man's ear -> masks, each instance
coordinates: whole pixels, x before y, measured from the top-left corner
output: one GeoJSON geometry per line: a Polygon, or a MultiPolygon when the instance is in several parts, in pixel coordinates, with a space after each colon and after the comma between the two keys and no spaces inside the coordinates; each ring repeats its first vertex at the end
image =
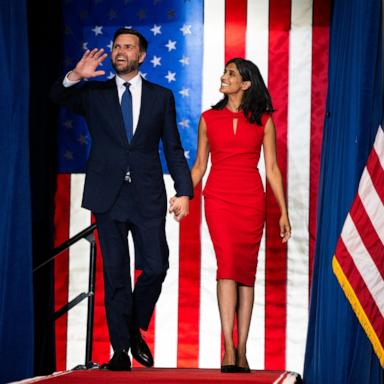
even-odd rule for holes
{"type": "Polygon", "coordinates": [[[140,64],[143,63],[144,60],[146,56],[146,52],[140,52],[139,62],[140,64]]]}
{"type": "Polygon", "coordinates": [[[251,81],[243,81],[241,87],[243,91],[244,89],[244,91],[250,88],[251,86],[251,81]]]}

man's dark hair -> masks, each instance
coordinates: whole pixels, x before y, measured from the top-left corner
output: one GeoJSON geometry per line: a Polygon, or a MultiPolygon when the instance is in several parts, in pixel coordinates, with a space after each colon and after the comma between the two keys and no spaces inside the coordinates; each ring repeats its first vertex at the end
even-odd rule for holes
{"type": "Polygon", "coordinates": [[[144,36],[139,32],[133,29],[122,27],[124,28],[120,28],[114,33],[113,42],[114,44],[116,39],[119,35],[125,34],[134,35],[138,37],[139,41],[139,47],[141,52],[147,52],[148,42],[144,36]]]}

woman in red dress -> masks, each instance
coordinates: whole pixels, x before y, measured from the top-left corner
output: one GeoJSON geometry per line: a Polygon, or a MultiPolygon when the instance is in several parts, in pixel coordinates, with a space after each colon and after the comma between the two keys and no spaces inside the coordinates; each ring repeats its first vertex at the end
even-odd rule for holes
{"type": "MultiPolygon", "coordinates": [[[[284,243],[289,239],[291,230],[284,195],[281,175],[277,162],[274,124],[271,115],[273,111],[271,99],[257,66],[250,61],[238,57],[229,61],[221,78],[220,90],[225,97],[209,110],[203,112],[199,125],[197,158],[191,172],[194,186],[198,185],[206,171],[209,154],[211,154],[211,168],[204,191],[206,219],[217,259],[217,294],[225,349],[221,368],[221,372],[250,372],[246,356],[246,346],[254,299],[254,286],[257,263],[257,258],[265,220],[265,195],[261,178],[257,167],[262,146],[263,148],[267,179],[273,191],[281,211],[281,216],[279,221],[281,238],[284,243]],[[235,316],[237,316],[238,344],[235,349],[233,334],[235,316]]],[[[177,199],[171,200],[171,210],[177,215],[177,199]]]]}

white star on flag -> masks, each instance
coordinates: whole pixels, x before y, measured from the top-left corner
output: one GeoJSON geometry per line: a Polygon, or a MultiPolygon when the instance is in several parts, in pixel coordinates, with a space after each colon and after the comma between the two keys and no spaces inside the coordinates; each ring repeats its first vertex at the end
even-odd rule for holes
{"type": "Polygon", "coordinates": [[[181,29],[180,27],[180,31],[182,31],[183,35],[186,36],[187,34],[191,34],[191,25],[187,25],[185,23],[181,29]]]}
{"type": "Polygon", "coordinates": [[[73,160],[73,152],[72,152],[68,150],[66,150],[64,154],[64,158],[68,160],[73,160]]]}
{"type": "Polygon", "coordinates": [[[190,151],[184,151],[184,155],[186,159],[189,159],[190,157],[189,153],[190,155],[190,151]]]}
{"type": "Polygon", "coordinates": [[[173,50],[176,50],[176,41],[174,41],[168,40],[168,42],[165,46],[167,47],[169,52],[173,50]]]}
{"type": "Polygon", "coordinates": [[[155,24],[154,24],[153,28],[149,30],[153,32],[154,36],[158,35],[156,34],[160,34],[162,33],[161,30],[161,26],[159,26],[155,24]]]}
{"type": "Polygon", "coordinates": [[[71,120],[66,120],[63,125],[64,125],[65,128],[69,129],[73,128],[73,121],[71,120]]]}
{"type": "Polygon", "coordinates": [[[106,46],[108,47],[110,51],[112,51],[113,45],[113,41],[111,40],[109,44],[106,46]]]}
{"type": "Polygon", "coordinates": [[[179,125],[183,127],[184,128],[189,128],[189,120],[187,119],[183,119],[180,123],[179,121],[179,125]]]}
{"type": "Polygon", "coordinates": [[[151,61],[150,61],[153,65],[153,67],[160,66],[161,64],[161,57],[158,57],[154,55],[151,61]]]}
{"type": "Polygon", "coordinates": [[[185,65],[189,65],[189,57],[185,56],[183,56],[182,59],[179,60],[180,64],[181,62],[183,66],[185,65]]]}
{"type": "Polygon", "coordinates": [[[83,45],[82,46],[84,50],[88,50],[88,42],[83,42],[83,45]]]}
{"type": "Polygon", "coordinates": [[[78,139],[78,143],[79,142],[84,145],[85,144],[87,144],[88,143],[87,138],[85,135],[80,135],[78,139]]]}
{"type": "Polygon", "coordinates": [[[175,75],[176,77],[176,72],[174,72],[168,71],[167,76],[166,74],[165,79],[166,77],[169,83],[173,81],[176,81],[175,75]]]}
{"type": "Polygon", "coordinates": [[[108,79],[111,79],[116,75],[112,72],[110,72],[108,76],[108,79]]]}
{"type": "Polygon", "coordinates": [[[147,73],[145,73],[139,72],[140,75],[145,79],[146,79],[147,73]]]}
{"type": "Polygon", "coordinates": [[[103,33],[102,28],[104,27],[100,26],[95,26],[92,30],[95,34],[95,36],[102,35],[103,33]]]}
{"type": "Polygon", "coordinates": [[[183,87],[182,90],[178,91],[180,92],[178,93],[182,95],[182,97],[189,97],[189,88],[187,88],[183,87]]]}
{"type": "Polygon", "coordinates": [[[116,11],[112,9],[111,9],[108,14],[110,20],[111,20],[117,17],[116,11]]]}

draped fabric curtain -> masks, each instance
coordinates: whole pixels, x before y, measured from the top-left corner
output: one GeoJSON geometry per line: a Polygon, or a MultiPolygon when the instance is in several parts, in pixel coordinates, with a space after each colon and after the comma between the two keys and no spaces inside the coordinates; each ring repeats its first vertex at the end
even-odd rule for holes
{"type": "Polygon", "coordinates": [[[0,4],[0,66],[1,70],[0,103],[0,172],[1,188],[0,211],[0,352],[1,358],[0,383],[32,376],[33,372],[33,318],[32,273],[31,222],[29,166],[28,118],[29,80],[26,0],[2,0],[0,4]]]}
{"type": "Polygon", "coordinates": [[[383,371],[369,341],[336,279],[332,271],[332,259],[337,241],[347,214],[356,193],[360,177],[382,118],[381,6],[381,0],[334,0],[331,28],[329,63],[329,84],[327,102],[327,111],[324,126],[318,208],[318,229],[306,351],[304,373],[304,380],[307,384],[318,383],[381,383],[383,379],[383,371]]]}

